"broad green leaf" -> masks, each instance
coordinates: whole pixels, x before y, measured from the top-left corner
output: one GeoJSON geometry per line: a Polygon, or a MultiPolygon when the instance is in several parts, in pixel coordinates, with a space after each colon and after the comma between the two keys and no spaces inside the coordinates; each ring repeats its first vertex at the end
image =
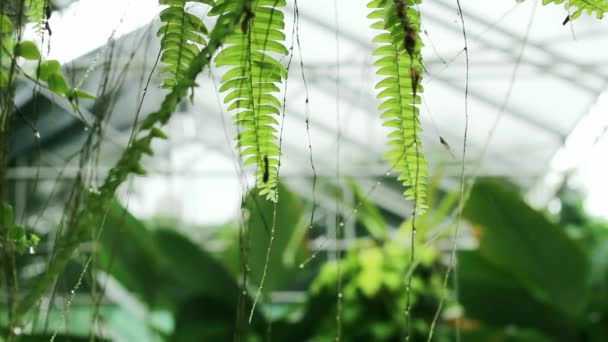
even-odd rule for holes
{"type": "Polygon", "coordinates": [[[463,306],[467,318],[478,320],[487,325],[503,326],[511,324],[521,328],[534,328],[556,338],[556,341],[570,341],[574,339],[575,319],[561,311],[549,302],[545,302],[534,297],[525,284],[518,280],[515,274],[498,267],[480,253],[475,251],[463,251],[458,254],[459,299],[463,306]]]}
{"type": "Polygon", "coordinates": [[[56,60],[48,60],[41,63],[38,69],[38,75],[41,80],[46,81],[48,82],[52,74],[60,74],[61,72],[61,67],[60,63],[56,60]]]}
{"type": "MultiPolygon", "coordinates": [[[[279,289],[289,281],[291,281],[299,269],[298,265],[306,254],[303,243],[290,245],[297,250],[288,250],[291,238],[300,225],[307,225],[301,218],[302,206],[298,197],[282,184],[279,188],[279,201],[276,205],[276,223],[271,253],[268,265],[268,271],[264,286],[264,293],[279,289]]],[[[260,283],[266,259],[266,255],[269,245],[273,214],[275,204],[271,202],[260,200],[253,192],[247,196],[245,203],[249,213],[249,218],[247,222],[250,232],[251,239],[249,255],[250,275],[251,284],[255,287],[260,283]]]]}
{"type": "Polygon", "coordinates": [[[69,88],[66,81],[62,74],[58,73],[53,73],[49,75],[48,84],[49,89],[57,94],[61,95],[65,95],[69,90],[69,88]]]}
{"type": "Polygon", "coordinates": [[[529,207],[516,192],[505,184],[495,180],[483,179],[476,183],[464,210],[464,217],[479,228],[480,237],[479,255],[499,269],[512,275],[512,280],[521,284],[538,301],[552,305],[566,314],[574,316],[581,311],[589,294],[590,258],[578,243],[568,236],[563,228],[552,223],[541,213],[529,207]]]}
{"type": "Polygon", "coordinates": [[[18,43],[16,47],[15,48],[15,53],[16,55],[24,58],[30,60],[37,60],[41,58],[40,53],[37,46],[36,46],[34,42],[30,41],[23,41],[19,43],[18,43]]]}

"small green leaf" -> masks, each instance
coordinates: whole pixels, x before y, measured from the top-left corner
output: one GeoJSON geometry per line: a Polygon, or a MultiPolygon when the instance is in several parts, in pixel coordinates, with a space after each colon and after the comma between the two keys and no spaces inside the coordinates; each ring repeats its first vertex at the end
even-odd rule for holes
{"type": "Polygon", "coordinates": [[[40,241],[40,239],[36,234],[32,233],[30,233],[29,239],[27,239],[26,243],[27,247],[36,247],[40,241]]]}
{"type": "Polygon", "coordinates": [[[72,91],[73,97],[80,99],[96,99],[96,96],[81,90],[77,88],[74,88],[72,91]]]}
{"type": "Polygon", "coordinates": [[[22,57],[29,60],[36,60],[40,59],[41,56],[37,46],[31,41],[21,41],[15,48],[15,55],[18,56],[22,57]]]}
{"type": "Polygon", "coordinates": [[[9,239],[15,241],[22,241],[25,237],[25,229],[23,226],[15,225],[14,225],[10,228],[9,233],[9,239]]]}
{"type": "Polygon", "coordinates": [[[357,285],[364,295],[368,297],[373,297],[380,289],[382,285],[383,274],[382,270],[383,264],[383,253],[377,248],[370,248],[360,252],[359,259],[361,270],[357,277],[357,285]]]}
{"type": "Polygon", "coordinates": [[[60,95],[65,95],[69,90],[69,88],[66,82],[64,76],[59,73],[53,73],[49,75],[48,84],[50,90],[60,95]]]}
{"type": "Polygon", "coordinates": [[[9,82],[8,80],[8,76],[5,72],[4,70],[0,69],[0,89],[7,87],[9,82]]]}
{"type": "Polygon", "coordinates": [[[41,80],[45,81],[49,81],[51,75],[56,74],[60,74],[61,67],[60,63],[56,60],[49,60],[41,63],[38,69],[38,75],[41,80]]]}
{"type": "Polygon", "coordinates": [[[12,32],[14,28],[11,19],[4,15],[5,14],[0,13],[0,33],[8,33],[12,32]]]}
{"type": "Polygon", "coordinates": [[[0,213],[0,222],[2,226],[7,227],[11,225],[12,224],[14,215],[12,206],[10,204],[4,203],[2,206],[2,210],[0,213]]]}

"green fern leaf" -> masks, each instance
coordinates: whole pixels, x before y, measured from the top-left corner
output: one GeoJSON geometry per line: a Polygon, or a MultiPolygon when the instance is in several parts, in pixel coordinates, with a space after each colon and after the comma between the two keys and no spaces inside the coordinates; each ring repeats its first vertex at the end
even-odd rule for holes
{"type": "MultiPolygon", "coordinates": [[[[237,146],[240,150],[245,165],[256,165],[256,179],[260,194],[271,200],[276,200],[279,162],[279,149],[276,136],[281,103],[274,94],[280,91],[278,86],[287,76],[286,68],[273,56],[287,55],[288,51],[281,42],[285,39],[284,30],[284,15],[280,8],[286,5],[285,0],[260,0],[248,2],[247,13],[240,27],[224,41],[228,45],[215,58],[216,67],[226,66],[231,68],[223,75],[220,92],[227,92],[224,102],[229,104],[229,110],[236,112],[233,117],[239,128],[239,134],[237,138],[237,146]]],[[[232,10],[233,2],[228,0],[218,1],[212,13],[216,14],[225,13],[232,10]]]]}
{"type": "Polygon", "coordinates": [[[46,19],[47,21],[46,13],[48,5],[48,0],[25,0],[26,11],[26,15],[30,23],[33,23],[35,31],[40,34],[42,33],[46,26],[46,19]]]}
{"type": "Polygon", "coordinates": [[[200,51],[199,46],[203,46],[207,43],[205,37],[208,32],[206,27],[201,19],[192,14],[187,12],[186,7],[187,3],[192,2],[199,2],[208,4],[212,4],[212,1],[198,0],[159,0],[160,5],[167,5],[169,6],[160,12],[160,19],[163,24],[156,34],[161,38],[161,60],[165,65],[161,70],[161,74],[170,74],[163,80],[162,88],[170,89],[174,87],[180,80],[184,79],[187,70],[191,62],[200,51]]]}
{"type": "Polygon", "coordinates": [[[604,13],[608,12],[608,0],[543,0],[543,5],[550,3],[561,4],[563,3],[565,8],[570,13],[566,21],[573,20],[579,17],[583,12],[591,16],[594,12],[598,19],[603,19],[604,13]],[[575,10],[572,13],[571,10],[575,10]]]}
{"type": "Polygon", "coordinates": [[[420,16],[413,5],[422,2],[419,0],[374,0],[367,5],[374,10],[367,17],[376,21],[370,27],[383,31],[373,41],[381,45],[372,53],[378,57],[374,65],[378,67],[377,74],[384,77],[375,87],[381,90],[377,96],[382,102],[379,107],[382,112],[381,116],[384,120],[384,126],[392,128],[392,132],[388,135],[390,150],[385,156],[389,161],[393,170],[399,173],[398,178],[406,188],[404,197],[415,201],[416,211],[419,215],[427,209],[427,185],[426,181],[428,164],[425,160],[419,135],[422,130],[418,119],[419,113],[417,106],[420,102],[419,94],[424,90],[420,84],[423,70],[420,51],[423,45],[420,38],[420,16]]]}

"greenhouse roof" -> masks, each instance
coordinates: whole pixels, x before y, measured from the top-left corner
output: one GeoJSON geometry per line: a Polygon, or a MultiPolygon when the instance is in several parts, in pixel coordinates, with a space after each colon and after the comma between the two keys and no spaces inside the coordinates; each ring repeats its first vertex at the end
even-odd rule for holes
{"type": "MultiPolygon", "coordinates": [[[[608,22],[584,15],[563,25],[567,12],[556,5],[543,6],[537,1],[464,1],[462,10],[466,27],[467,50],[455,1],[437,0],[421,3],[425,68],[421,109],[424,148],[432,170],[445,176],[442,186],[449,190],[459,184],[465,119],[468,114],[466,176],[481,175],[506,176],[532,191],[539,182],[557,188],[565,175],[587,163],[595,145],[600,146],[608,119],[598,114],[608,111],[608,98],[599,96],[608,88],[608,22]]],[[[388,181],[374,186],[390,170],[385,159],[387,130],[381,126],[374,86],[378,80],[373,65],[374,36],[365,1],[336,1],[336,7],[324,0],[299,1],[299,45],[294,44],[287,86],[281,175],[304,196],[312,197],[312,159],[317,177],[335,179],[339,167],[339,177],[357,179],[365,190],[373,188],[370,197],[386,210],[401,216],[409,216],[408,204],[401,199],[402,189],[388,181]]],[[[140,183],[130,202],[130,209],[144,216],[164,210],[193,223],[219,223],[235,215],[239,207],[241,182],[235,170],[232,120],[216,90],[223,69],[215,69],[201,76],[191,102],[184,102],[168,126],[169,142],[158,143],[156,156],[147,160],[149,176],[135,180],[140,183]]],[[[150,21],[160,10],[156,0],[109,1],[81,0],[67,6],[51,16],[52,33],[48,57],[58,59],[76,71],[75,80],[83,79],[83,88],[96,94],[109,53],[115,83],[124,78],[123,86],[115,89],[115,104],[100,165],[100,176],[113,165],[129,138],[146,78],[154,67],[160,43],[154,36],[160,23],[150,21]]],[[[89,107],[80,114],[72,112],[68,102],[43,91],[43,97],[32,98],[32,87],[24,82],[15,101],[24,113],[38,105],[46,112],[34,119],[41,136],[42,159],[41,168],[20,167],[19,156],[38,147],[27,124],[18,129],[19,145],[15,151],[16,163],[13,178],[41,177],[51,179],[57,176],[71,154],[77,150],[97,109],[89,107]]],[[[161,78],[155,69],[139,119],[158,108],[165,91],[159,88],[161,78]]],[[[295,9],[288,6],[285,12],[287,44],[290,48],[295,9]]],[[[330,189],[317,188],[319,202],[331,200],[330,189]]],[[[191,10],[205,15],[205,6],[191,10]]],[[[63,177],[73,175],[68,168],[63,177]]],[[[537,198],[549,198],[543,192],[537,198]]]]}

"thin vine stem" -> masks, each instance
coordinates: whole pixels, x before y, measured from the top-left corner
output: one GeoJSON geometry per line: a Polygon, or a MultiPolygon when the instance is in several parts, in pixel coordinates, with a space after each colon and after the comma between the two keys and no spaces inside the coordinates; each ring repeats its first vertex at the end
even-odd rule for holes
{"type": "MultiPolygon", "coordinates": [[[[439,304],[433,318],[429,332],[427,341],[431,342],[436,324],[443,307],[447,294],[447,285],[450,273],[456,262],[456,243],[462,218],[462,213],[464,208],[465,196],[465,169],[469,123],[468,101],[470,60],[468,48],[468,43],[464,17],[460,0],[456,0],[461,26],[464,43],[465,63],[465,79],[464,102],[464,126],[462,152],[460,175],[459,201],[455,225],[454,235],[451,244],[450,257],[443,281],[443,286],[439,304]]],[[[460,322],[456,321],[456,342],[460,341],[460,322]]]]}

